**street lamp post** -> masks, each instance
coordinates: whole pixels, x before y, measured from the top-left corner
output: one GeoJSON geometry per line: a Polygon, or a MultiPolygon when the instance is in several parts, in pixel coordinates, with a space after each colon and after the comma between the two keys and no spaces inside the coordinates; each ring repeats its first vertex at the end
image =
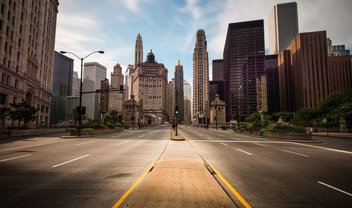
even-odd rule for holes
{"type": "Polygon", "coordinates": [[[64,51],[60,51],[61,54],[63,54],[67,53],[72,55],[80,59],[81,63],[81,77],[80,84],[79,101],[79,120],[78,133],[79,137],[81,135],[82,121],[82,94],[83,82],[83,63],[84,59],[85,59],[91,55],[95,53],[99,53],[102,54],[105,52],[103,51],[95,51],[90,53],[84,57],[80,57],[77,55],[71,52],[64,51]]]}

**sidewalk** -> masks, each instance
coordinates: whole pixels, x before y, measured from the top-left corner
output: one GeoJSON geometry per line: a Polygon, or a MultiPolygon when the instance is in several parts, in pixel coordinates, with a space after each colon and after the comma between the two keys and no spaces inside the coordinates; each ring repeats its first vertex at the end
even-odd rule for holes
{"type": "Polygon", "coordinates": [[[320,132],[318,133],[312,133],[312,136],[318,136],[331,137],[344,138],[348,138],[352,139],[352,133],[346,133],[330,132],[320,132]]]}
{"type": "MultiPolygon", "coordinates": [[[[134,190],[123,207],[138,207],[152,208],[165,207],[182,208],[187,207],[198,208],[208,208],[212,207],[216,208],[223,207],[233,207],[235,206],[204,165],[203,161],[187,141],[178,141],[170,140],[168,145],[163,155],[149,174],[135,191],[134,190]]],[[[174,131],[170,130],[172,134],[170,139],[175,139],[174,131]]]]}
{"type": "Polygon", "coordinates": [[[40,129],[36,129],[18,130],[11,130],[11,136],[9,137],[6,135],[0,135],[0,138],[8,138],[22,136],[31,136],[42,135],[54,133],[68,133],[66,130],[66,128],[42,128],[40,129]]]}

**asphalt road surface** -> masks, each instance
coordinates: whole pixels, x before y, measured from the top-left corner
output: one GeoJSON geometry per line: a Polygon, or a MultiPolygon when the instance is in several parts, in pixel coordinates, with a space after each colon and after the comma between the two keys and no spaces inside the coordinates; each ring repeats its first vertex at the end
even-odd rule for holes
{"type": "Polygon", "coordinates": [[[166,146],[168,138],[168,129],[147,129],[143,130],[125,131],[121,133],[89,138],[64,139],[57,137],[35,137],[15,140],[11,142],[0,142],[0,208],[26,207],[75,208],[79,207],[94,208],[112,207],[121,196],[135,181],[140,175],[154,160],[158,158],[166,146]]]}
{"type": "MultiPolygon", "coordinates": [[[[169,128],[160,128],[133,130],[87,138],[61,138],[56,135],[0,140],[0,208],[33,207],[73,207],[112,207],[116,202],[135,182],[151,163],[160,157],[168,142],[169,134],[169,128]]],[[[215,130],[181,126],[180,132],[199,153],[205,159],[218,170],[252,207],[352,207],[352,140],[348,139],[326,138],[314,138],[320,143],[299,143],[271,140],[235,134],[231,131],[215,130]]]]}
{"type": "Polygon", "coordinates": [[[313,138],[318,143],[298,143],[277,141],[253,137],[239,135],[229,131],[217,130],[210,130],[198,128],[186,127],[182,127],[182,133],[207,161],[218,169],[231,184],[246,200],[253,207],[352,207],[352,139],[324,138],[313,138]]]}

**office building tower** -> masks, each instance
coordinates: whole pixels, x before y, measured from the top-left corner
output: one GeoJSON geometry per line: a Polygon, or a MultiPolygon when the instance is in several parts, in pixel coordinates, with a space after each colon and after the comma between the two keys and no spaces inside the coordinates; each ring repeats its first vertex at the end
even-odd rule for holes
{"type": "MultiPolygon", "coordinates": [[[[212,81],[223,81],[224,79],[224,72],[223,63],[223,59],[217,59],[212,61],[212,81]]],[[[214,100],[215,98],[214,96],[214,99],[210,99],[210,100],[214,100]]]]}
{"type": "Polygon", "coordinates": [[[120,92],[120,87],[121,85],[123,89],[124,88],[123,84],[123,80],[122,67],[117,63],[114,67],[114,69],[112,73],[111,74],[111,83],[109,95],[109,106],[108,110],[109,112],[113,111],[122,112],[123,108],[124,97],[122,92],[120,92]]]}
{"type": "Polygon", "coordinates": [[[183,85],[184,91],[184,97],[187,97],[190,101],[190,120],[192,120],[192,114],[193,116],[192,111],[193,113],[192,104],[192,87],[190,83],[185,80],[184,81],[184,87],[183,85]]]}
{"type": "Polygon", "coordinates": [[[266,78],[267,84],[266,82],[267,100],[267,113],[270,114],[281,111],[280,110],[280,97],[279,88],[278,67],[278,55],[274,54],[276,55],[266,55],[264,61],[264,74],[266,78]]]}
{"type": "Polygon", "coordinates": [[[169,122],[171,122],[174,117],[175,101],[174,102],[175,96],[172,96],[175,94],[174,79],[171,80],[173,81],[169,81],[167,85],[166,94],[166,110],[169,118],[169,122]]]}
{"type": "Polygon", "coordinates": [[[329,56],[328,59],[328,74],[329,94],[334,92],[345,91],[352,91],[352,58],[351,54],[346,56],[329,56]]]}
{"type": "Polygon", "coordinates": [[[227,34],[223,56],[225,77],[225,97],[227,120],[243,120],[245,116],[246,116],[257,111],[256,78],[264,74],[264,29],[263,20],[257,20],[253,21],[234,23],[229,24],[227,34]]]}
{"type": "Polygon", "coordinates": [[[215,99],[217,94],[220,98],[224,98],[225,96],[225,82],[222,80],[213,81],[215,80],[211,81],[209,81],[209,97],[210,101],[216,100],[215,99]]]}
{"type": "Polygon", "coordinates": [[[184,99],[184,123],[187,125],[191,123],[191,110],[192,108],[191,103],[191,99],[189,97],[185,96],[184,99]]]}
{"type": "Polygon", "coordinates": [[[143,62],[143,41],[141,35],[138,33],[136,40],[135,47],[135,67],[138,64],[143,62]]]}
{"type": "Polygon", "coordinates": [[[192,102],[193,108],[193,116],[194,116],[193,120],[196,124],[200,124],[204,125],[209,117],[209,79],[208,60],[207,43],[205,33],[203,29],[197,31],[196,36],[196,41],[193,56],[193,104],[192,102]]]}
{"type": "Polygon", "coordinates": [[[100,93],[92,93],[95,91],[99,89],[101,89],[101,81],[105,80],[106,78],[107,71],[106,67],[96,62],[87,62],[84,64],[83,79],[83,86],[82,91],[85,92],[92,92],[90,93],[84,93],[82,97],[82,106],[86,106],[86,117],[92,119],[101,119],[100,104],[100,93]]]}
{"type": "Polygon", "coordinates": [[[177,64],[175,67],[174,80],[175,78],[175,95],[174,93],[175,99],[175,108],[178,108],[179,115],[178,116],[179,121],[183,121],[184,119],[184,91],[183,84],[184,86],[183,71],[183,67],[180,62],[180,60],[178,60],[177,64]]]}
{"type": "MultiPolygon", "coordinates": [[[[58,9],[58,0],[31,1],[13,0],[11,1],[1,1],[0,8],[0,87],[0,108],[7,107],[12,103],[17,103],[23,100],[32,106],[40,109],[35,120],[26,124],[27,128],[44,127],[49,126],[52,91],[52,82],[54,59],[54,53],[56,24],[58,9]]],[[[12,123],[12,121],[3,115],[0,115],[0,128],[6,128],[12,125],[17,125],[17,122],[12,123]]]]}
{"type": "Polygon", "coordinates": [[[346,56],[350,55],[350,50],[346,50],[345,47],[345,45],[332,45],[331,49],[333,54],[334,53],[335,53],[340,56],[346,56]]]}
{"type": "Polygon", "coordinates": [[[168,71],[163,64],[155,61],[155,57],[152,51],[150,51],[147,56],[147,61],[137,65],[132,75],[133,79],[131,85],[132,83],[132,91],[134,96],[134,100],[140,104],[142,114],[141,112],[139,123],[143,125],[158,125],[164,122],[169,120],[168,115],[166,109],[166,92],[168,81],[168,71]]]}
{"type": "Polygon", "coordinates": [[[296,36],[287,50],[280,52],[278,64],[279,68],[280,102],[282,106],[281,110],[296,111],[305,108],[317,108],[321,102],[329,93],[328,62],[327,56],[328,58],[326,31],[315,32],[301,33],[296,36]]]}
{"type": "Polygon", "coordinates": [[[80,97],[79,96],[80,80],[80,78],[78,76],[78,72],[74,71],[73,72],[72,87],[72,91],[71,95],[74,96],[80,97]]]}
{"type": "Polygon", "coordinates": [[[298,21],[297,2],[292,2],[288,3],[279,4],[275,5],[268,17],[269,35],[269,54],[277,54],[281,51],[286,49],[291,43],[295,36],[299,33],[298,25],[298,21]]]}
{"type": "Polygon", "coordinates": [[[125,80],[124,95],[124,99],[125,101],[129,100],[132,94],[132,75],[134,71],[135,67],[134,65],[130,64],[127,67],[127,69],[125,73],[125,80]]]}
{"type": "Polygon", "coordinates": [[[72,112],[66,112],[66,98],[72,95],[73,73],[73,59],[63,55],[55,51],[54,56],[54,64],[52,93],[52,97],[50,117],[50,124],[56,124],[66,120],[66,115],[72,112]]]}

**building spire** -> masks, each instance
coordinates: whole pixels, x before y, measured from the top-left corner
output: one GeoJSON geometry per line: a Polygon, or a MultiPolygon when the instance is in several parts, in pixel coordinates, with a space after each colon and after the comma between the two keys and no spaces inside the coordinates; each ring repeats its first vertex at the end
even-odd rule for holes
{"type": "Polygon", "coordinates": [[[139,32],[136,39],[135,50],[135,67],[138,64],[143,62],[143,41],[141,36],[139,32]]]}

